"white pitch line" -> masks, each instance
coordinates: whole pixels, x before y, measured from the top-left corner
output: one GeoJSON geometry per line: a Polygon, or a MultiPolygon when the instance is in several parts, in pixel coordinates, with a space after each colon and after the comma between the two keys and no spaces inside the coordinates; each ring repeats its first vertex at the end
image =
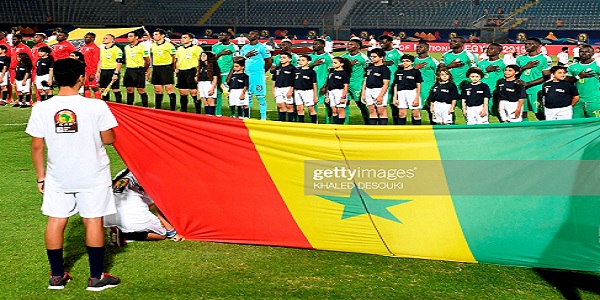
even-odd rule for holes
{"type": "Polygon", "coordinates": [[[0,124],[0,126],[18,126],[27,125],[27,123],[16,123],[12,124],[0,124]]]}

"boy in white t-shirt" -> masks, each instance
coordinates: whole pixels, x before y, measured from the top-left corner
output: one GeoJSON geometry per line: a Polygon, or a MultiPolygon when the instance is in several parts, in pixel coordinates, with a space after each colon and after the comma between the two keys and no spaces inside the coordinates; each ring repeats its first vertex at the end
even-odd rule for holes
{"type": "Polygon", "coordinates": [[[103,217],[116,212],[111,186],[110,162],[105,149],[105,145],[110,145],[116,140],[112,128],[117,127],[117,121],[104,101],[97,99],[90,99],[78,95],[78,91],[85,81],[85,67],[83,63],[74,59],[68,58],[57,61],[54,65],[54,77],[59,87],[58,95],[34,106],[25,132],[32,136],[32,157],[37,176],[37,188],[43,195],[42,212],[49,217],[45,236],[47,255],[52,269],[48,289],[63,289],[72,278],[63,267],[63,253],[64,233],[69,217],[77,213],[81,215],[86,231],[86,245],[89,258],[90,272],[87,290],[98,291],[117,286],[120,282],[119,278],[103,272],[104,256],[104,240],[103,217]],[[44,166],[44,144],[47,148],[47,167],[44,166]]]}

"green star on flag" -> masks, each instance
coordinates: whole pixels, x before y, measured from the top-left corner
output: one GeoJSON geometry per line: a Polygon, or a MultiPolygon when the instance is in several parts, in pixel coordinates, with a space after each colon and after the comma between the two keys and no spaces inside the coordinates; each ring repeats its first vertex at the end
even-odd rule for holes
{"type": "Polygon", "coordinates": [[[369,213],[374,216],[378,216],[395,222],[402,223],[399,219],[389,212],[388,208],[397,205],[408,202],[412,200],[399,200],[379,199],[373,198],[355,185],[353,188],[349,197],[332,196],[324,195],[315,195],[324,199],[344,205],[344,209],[341,220],[369,213]]]}

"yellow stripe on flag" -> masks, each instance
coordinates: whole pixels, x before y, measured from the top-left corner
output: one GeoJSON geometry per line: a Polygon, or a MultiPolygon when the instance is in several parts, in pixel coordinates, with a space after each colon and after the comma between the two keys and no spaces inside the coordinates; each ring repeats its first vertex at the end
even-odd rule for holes
{"type": "MultiPolygon", "coordinates": [[[[102,45],[102,38],[107,34],[112,34],[116,37],[119,37],[130,32],[143,28],[140,25],[139,27],[121,28],[79,28],[72,30],[74,31],[69,32],[69,36],[68,40],[72,40],[83,39],[87,33],[92,32],[96,34],[95,44],[99,46],[102,45]]],[[[51,45],[57,42],[56,40],[51,40],[47,44],[51,45]]]]}

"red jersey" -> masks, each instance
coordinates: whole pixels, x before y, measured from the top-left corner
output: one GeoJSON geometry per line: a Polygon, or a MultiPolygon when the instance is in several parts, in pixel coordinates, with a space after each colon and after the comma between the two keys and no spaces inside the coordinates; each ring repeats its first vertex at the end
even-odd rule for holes
{"type": "Polygon", "coordinates": [[[33,57],[33,65],[35,68],[37,60],[39,59],[39,55],[38,50],[42,47],[48,47],[47,43],[41,42],[37,44],[36,44],[31,48],[33,57]]]}
{"type": "Polygon", "coordinates": [[[83,45],[80,49],[80,51],[84,56],[86,67],[86,74],[96,74],[100,57],[100,48],[96,44],[92,42],[93,43],[83,45]]]}
{"type": "Polygon", "coordinates": [[[11,60],[10,68],[13,69],[17,68],[18,62],[16,58],[19,53],[27,53],[33,63],[34,60],[32,54],[31,48],[22,42],[17,45],[10,48],[11,56],[10,54],[11,60]]]}
{"type": "Polygon", "coordinates": [[[77,49],[69,41],[65,40],[64,40],[53,45],[53,57],[55,61],[62,59],[69,58],[70,54],[75,51],[77,51],[77,49]]]}
{"type": "Polygon", "coordinates": [[[0,41],[0,45],[5,45],[7,47],[8,51],[6,52],[6,56],[10,57],[11,55],[11,48],[12,46],[8,43],[6,38],[5,38],[1,40],[0,41]]]}

